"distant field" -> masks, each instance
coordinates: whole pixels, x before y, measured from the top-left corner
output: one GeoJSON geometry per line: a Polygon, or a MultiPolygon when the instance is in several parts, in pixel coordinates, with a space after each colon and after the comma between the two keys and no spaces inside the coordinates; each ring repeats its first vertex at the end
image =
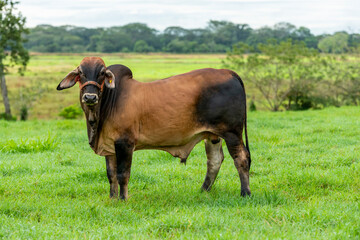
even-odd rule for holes
{"type": "MultiPolygon", "coordinates": [[[[118,64],[122,64],[128,66],[132,71],[135,79],[141,81],[151,81],[164,78],[196,69],[210,67],[217,68],[221,68],[221,60],[226,56],[219,54],[197,54],[193,55],[179,54],[93,54],[90,53],[82,54],[37,54],[33,53],[24,76],[19,76],[14,68],[6,78],[10,94],[11,105],[14,113],[18,115],[18,109],[20,108],[17,104],[20,94],[21,88],[25,87],[41,85],[47,89],[33,105],[30,111],[30,119],[41,119],[58,118],[58,113],[65,107],[79,102],[78,97],[78,88],[76,87],[60,92],[56,91],[56,87],[61,80],[72,70],[78,65],[84,56],[97,56],[102,57],[107,65],[118,64]]],[[[5,111],[2,103],[0,101],[0,112],[5,111]]]]}
{"type": "MultiPolygon", "coordinates": [[[[24,122],[10,122],[0,121],[0,238],[9,239],[218,239],[360,239],[360,112],[358,107],[341,107],[315,111],[295,112],[250,112],[248,126],[252,163],[250,175],[251,198],[240,198],[240,181],[232,160],[224,145],[225,159],[213,188],[209,193],[199,191],[205,176],[206,166],[204,144],[200,143],[192,152],[185,167],[179,161],[163,151],[143,151],[135,152],[129,187],[130,198],[126,203],[108,199],[109,189],[104,158],[95,155],[87,144],[85,120],[35,120],[24,122]]],[[[67,58],[57,74],[61,75],[76,64],[81,57],[74,56],[71,61],[67,58]]],[[[62,102],[53,94],[54,110],[62,102]]],[[[29,69],[46,68],[39,64],[29,69]]],[[[40,60],[46,62],[45,56],[38,56],[40,60]]],[[[50,81],[55,83],[58,79],[54,76],[50,81]]],[[[51,57],[50,62],[57,63],[51,57]]]]}

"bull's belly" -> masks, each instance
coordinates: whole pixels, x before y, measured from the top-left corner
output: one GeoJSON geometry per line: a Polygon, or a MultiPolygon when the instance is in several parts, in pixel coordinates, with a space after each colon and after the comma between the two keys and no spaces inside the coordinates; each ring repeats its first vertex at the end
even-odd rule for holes
{"type": "MultiPolygon", "coordinates": [[[[135,139],[136,141],[135,151],[148,149],[149,150],[162,150],[167,152],[174,156],[179,158],[186,159],[195,145],[199,142],[204,139],[217,139],[218,137],[211,129],[203,128],[184,133],[180,131],[163,134],[163,132],[141,134],[135,139]]],[[[95,153],[101,156],[115,155],[115,150],[114,143],[115,139],[109,138],[100,138],[98,147],[94,149],[95,153]]]]}
{"type": "Polygon", "coordinates": [[[186,159],[196,144],[202,140],[208,138],[217,138],[217,136],[212,133],[208,131],[204,130],[205,131],[199,131],[193,134],[189,134],[185,136],[176,136],[176,134],[167,138],[159,139],[150,139],[152,138],[139,139],[135,148],[135,150],[151,149],[156,150],[162,150],[168,152],[175,157],[180,157],[178,158],[186,159]]]}

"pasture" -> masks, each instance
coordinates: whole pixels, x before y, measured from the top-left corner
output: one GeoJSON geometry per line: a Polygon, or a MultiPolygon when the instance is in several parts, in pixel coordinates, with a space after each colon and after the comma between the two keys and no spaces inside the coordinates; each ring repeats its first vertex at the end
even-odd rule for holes
{"type": "Polygon", "coordinates": [[[190,155],[186,166],[180,164],[179,160],[164,152],[156,151],[135,151],[129,187],[129,200],[125,202],[108,199],[109,189],[104,159],[94,154],[88,145],[84,120],[33,120],[25,122],[10,122],[0,121],[0,211],[0,238],[11,239],[112,239],[117,238],[136,239],[267,239],[360,239],[360,147],[359,143],[360,127],[360,112],[358,107],[341,107],[315,111],[295,112],[250,112],[248,118],[249,137],[252,160],[250,175],[251,198],[240,197],[240,182],[235,167],[224,145],[225,159],[213,188],[209,193],[199,191],[206,173],[206,157],[203,143],[199,143],[190,155]]]}
{"type": "MultiPolygon", "coordinates": [[[[241,198],[240,193],[240,181],[232,160],[224,144],[225,159],[211,192],[201,192],[200,188],[206,174],[206,156],[203,142],[199,143],[192,152],[185,166],[167,153],[159,151],[135,151],[129,187],[129,200],[125,202],[108,199],[109,189],[104,158],[94,154],[88,145],[85,120],[60,120],[59,113],[61,109],[74,103],[79,104],[77,87],[60,92],[54,89],[65,75],[79,64],[84,55],[33,54],[24,77],[17,76],[15,69],[10,69],[10,74],[6,77],[9,89],[13,113],[18,114],[20,97],[38,88],[42,89],[30,105],[30,122],[12,122],[0,121],[0,238],[11,239],[111,239],[115,238],[138,239],[262,239],[266,238],[297,239],[360,239],[360,147],[359,143],[360,127],[360,114],[359,107],[328,108],[301,112],[248,112],[248,129],[252,163],[250,173],[250,186],[252,193],[251,198],[241,198]]],[[[221,61],[225,55],[123,54],[101,54],[107,65],[120,63],[130,67],[136,80],[150,81],[196,69],[207,67],[221,68],[221,61]]],[[[253,91],[244,79],[248,94],[253,91]]],[[[4,112],[1,102],[0,112],[4,112]]]]}

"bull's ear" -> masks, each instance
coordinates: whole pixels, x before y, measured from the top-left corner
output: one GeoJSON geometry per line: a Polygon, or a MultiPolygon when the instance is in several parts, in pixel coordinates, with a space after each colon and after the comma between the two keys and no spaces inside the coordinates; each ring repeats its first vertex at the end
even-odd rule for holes
{"type": "Polygon", "coordinates": [[[105,75],[105,83],[106,87],[111,88],[109,89],[115,88],[115,77],[113,73],[109,70],[106,70],[105,75]]]}
{"type": "Polygon", "coordinates": [[[57,90],[62,90],[68,88],[69,88],[75,85],[78,79],[80,72],[78,68],[76,68],[76,69],[72,71],[61,81],[57,87],[57,90]]]}

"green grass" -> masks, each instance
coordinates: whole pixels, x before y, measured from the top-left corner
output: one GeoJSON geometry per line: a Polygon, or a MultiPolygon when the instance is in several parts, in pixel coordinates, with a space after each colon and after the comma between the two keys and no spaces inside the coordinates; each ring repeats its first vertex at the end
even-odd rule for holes
{"type": "Polygon", "coordinates": [[[0,158],[0,238],[11,239],[49,239],[53,238],[74,239],[115,239],[119,238],[132,239],[195,239],[360,239],[360,147],[359,143],[360,127],[360,112],[358,107],[341,107],[316,111],[294,112],[250,112],[248,127],[252,160],[250,183],[252,197],[243,199],[240,195],[240,182],[232,160],[225,147],[225,159],[213,188],[209,193],[199,191],[206,173],[206,158],[203,143],[198,144],[190,155],[186,167],[165,152],[155,151],[135,151],[129,187],[130,199],[126,202],[112,200],[108,198],[109,191],[104,158],[94,154],[87,143],[85,122],[81,120],[53,120],[49,121],[9,122],[0,121],[0,137],[2,146],[10,141],[21,144],[21,139],[40,139],[46,143],[49,136],[59,144],[42,151],[30,151],[24,152],[1,150],[0,158]]]}
{"type": "Polygon", "coordinates": [[[0,144],[0,151],[6,153],[30,153],[47,151],[52,150],[57,147],[58,144],[56,138],[51,137],[49,133],[48,136],[43,138],[38,137],[35,139],[21,139],[16,141],[13,139],[8,140],[7,142],[1,143],[0,144]]]}

